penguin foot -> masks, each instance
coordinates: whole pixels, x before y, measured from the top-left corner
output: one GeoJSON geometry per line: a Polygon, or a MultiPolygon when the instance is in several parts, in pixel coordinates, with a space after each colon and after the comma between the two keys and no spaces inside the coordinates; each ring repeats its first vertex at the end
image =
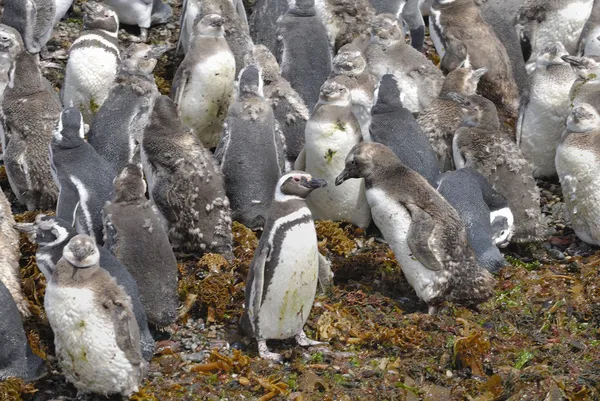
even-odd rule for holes
{"type": "Polygon", "coordinates": [[[295,338],[298,344],[299,345],[303,347],[313,346],[320,345],[325,345],[329,343],[325,342],[322,342],[314,340],[309,339],[304,332],[303,330],[301,333],[297,334],[295,338]]]}
{"type": "Polygon", "coordinates": [[[258,346],[259,356],[263,359],[270,360],[277,363],[282,363],[283,361],[283,357],[279,354],[271,352],[269,350],[266,343],[266,340],[259,340],[258,342],[258,346]]]}
{"type": "Polygon", "coordinates": [[[143,42],[147,42],[148,38],[148,28],[140,28],[140,41],[143,42]]]}
{"type": "Polygon", "coordinates": [[[436,306],[429,306],[428,310],[428,314],[433,316],[437,314],[438,310],[438,307],[436,306]]]}

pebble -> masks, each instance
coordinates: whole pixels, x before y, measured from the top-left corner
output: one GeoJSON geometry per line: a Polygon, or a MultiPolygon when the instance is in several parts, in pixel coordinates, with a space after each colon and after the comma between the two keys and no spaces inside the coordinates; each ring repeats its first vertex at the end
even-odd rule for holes
{"type": "Polygon", "coordinates": [[[181,357],[183,360],[187,360],[193,362],[198,362],[203,361],[205,357],[205,353],[203,352],[195,352],[197,353],[187,354],[182,354],[181,357]]]}
{"type": "Polygon", "coordinates": [[[548,252],[549,255],[553,258],[557,260],[564,260],[565,258],[565,254],[562,252],[556,249],[550,249],[548,252]]]}

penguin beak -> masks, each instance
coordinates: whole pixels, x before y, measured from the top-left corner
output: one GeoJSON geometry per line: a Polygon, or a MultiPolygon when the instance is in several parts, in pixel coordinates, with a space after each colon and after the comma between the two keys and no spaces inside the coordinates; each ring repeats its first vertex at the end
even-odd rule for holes
{"type": "Polygon", "coordinates": [[[175,47],[170,44],[165,44],[163,45],[152,47],[151,54],[153,58],[158,58],[171,49],[175,47]]]}
{"type": "Polygon", "coordinates": [[[473,75],[475,78],[479,78],[483,76],[489,70],[486,68],[481,68],[474,71],[473,70],[473,75]]]}
{"type": "Polygon", "coordinates": [[[327,186],[327,182],[323,179],[314,179],[314,178],[309,181],[307,181],[303,183],[305,187],[312,189],[316,189],[325,187],[327,186]]]}
{"type": "Polygon", "coordinates": [[[345,169],[336,177],[335,184],[337,186],[338,186],[345,182],[347,180],[353,177],[350,176],[350,171],[346,169],[345,169]]]}
{"type": "Polygon", "coordinates": [[[562,60],[577,68],[584,68],[585,66],[581,58],[568,55],[565,55],[561,57],[562,60]]]}

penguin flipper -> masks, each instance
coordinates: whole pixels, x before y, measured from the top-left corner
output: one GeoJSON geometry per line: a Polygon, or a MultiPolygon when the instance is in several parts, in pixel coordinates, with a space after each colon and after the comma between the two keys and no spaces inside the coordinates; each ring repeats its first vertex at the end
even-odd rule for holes
{"type": "Polygon", "coordinates": [[[320,289],[323,294],[329,294],[333,285],[333,273],[331,269],[331,262],[320,253],[318,253],[319,261],[319,265],[318,280],[320,289]]]}
{"type": "MultiPolygon", "coordinates": [[[[277,62],[281,67],[283,60],[284,45],[283,42],[283,37],[280,27],[276,31],[276,38],[274,55],[276,58],[277,62]]],[[[279,27],[280,23],[284,16],[280,16],[277,21],[277,26],[279,27]]]]}
{"type": "Polygon", "coordinates": [[[223,132],[220,140],[215,151],[214,156],[215,159],[220,166],[221,170],[223,169],[223,163],[225,158],[225,154],[229,146],[231,136],[231,132],[229,128],[229,125],[226,120],[223,125],[223,132]]]}
{"type": "Polygon", "coordinates": [[[266,260],[270,252],[270,247],[266,242],[258,257],[253,260],[251,267],[252,275],[251,288],[249,293],[250,297],[248,308],[249,319],[255,336],[257,337],[259,333],[258,327],[255,327],[255,323],[258,317],[262,303],[264,291],[265,291],[265,284],[264,280],[266,260]]]}
{"type": "Polygon", "coordinates": [[[285,136],[278,121],[275,119],[274,131],[277,156],[280,173],[282,175],[286,173],[289,169],[286,163],[286,158],[287,148],[285,140],[285,136]]]}
{"type": "Polygon", "coordinates": [[[184,62],[177,71],[173,81],[171,93],[171,97],[174,103],[178,106],[181,104],[186,85],[189,77],[189,72],[186,68],[184,62]]]}
{"type": "Polygon", "coordinates": [[[116,228],[112,222],[112,214],[108,213],[103,209],[104,233],[103,239],[104,241],[104,246],[109,252],[115,256],[117,256],[117,248],[118,244],[117,237],[117,232],[116,228]]]}
{"type": "Polygon", "coordinates": [[[188,3],[189,0],[183,0],[181,11],[179,24],[180,28],[180,34],[178,38],[175,55],[178,56],[184,53],[182,46],[183,46],[182,39],[182,35],[186,28],[186,15],[187,11],[188,3]]]}
{"type": "Polygon", "coordinates": [[[443,269],[443,264],[433,248],[431,247],[436,245],[435,230],[435,222],[431,216],[416,205],[408,205],[412,220],[408,232],[407,240],[409,248],[418,261],[425,267],[434,271],[439,271],[443,269]]]}
{"type": "Polygon", "coordinates": [[[306,167],[306,154],[305,147],[303,147],[296,160],[294,164],[294,170],[305,171],[306,167]]]}
{"type": "Polygon", "coordinates": [[[240,19],[243,23],[245,27],[248,31],[249,33],[249,27],[247,15],[242,0],[234,0],[235,4],[236,12],[240,19]]]}
{"type": "Polygon", "coordinates": [[[139,329],[135,320],[133,312],[127,308],[119,299],[109,299],[103,303],[104,308],[108,309],[112,320],[116,338],[117,345],[125,354],[128,360],[134,365],[139,365],[143,361],[141,354],[139,329]]]}
{"type": "Polygon", "coordinates": [[[58,199],[56,207],[56,217],[60,218],[66,221],[69,225],[74,226],[77,210],[79,206],[79,194],[76,188],[68,183],[61,182],[59,187],[60,187],[58,199]]]}

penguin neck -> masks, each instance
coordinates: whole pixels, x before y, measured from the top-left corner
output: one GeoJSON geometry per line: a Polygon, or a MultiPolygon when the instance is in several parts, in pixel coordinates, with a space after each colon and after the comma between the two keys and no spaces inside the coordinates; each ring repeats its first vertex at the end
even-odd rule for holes
{"type": "Polygon", "coordinates": [[[378,100],[376,104],[372,109],[372,115],[379,114],[383,114],[392,112],[396,112],[402,109],[403,105],[399,98],[397,99],[388,99],[378,100]]]}
{"type": "Polygon", "coordinates": [[[87,268],[78,268],[74,266],[64,258],[61,258],[57,264],[52,280],[57,284],[67,284],[76,287],[83,287],[88,280],[101,268],[98,264],[87,268]]]}

